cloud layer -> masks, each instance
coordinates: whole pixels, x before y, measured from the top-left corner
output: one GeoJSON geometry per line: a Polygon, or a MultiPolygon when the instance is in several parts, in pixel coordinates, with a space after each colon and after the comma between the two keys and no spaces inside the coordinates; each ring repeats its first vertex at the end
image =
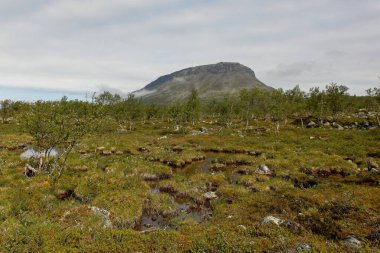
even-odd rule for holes
{"type": "Polygon", "coordinates": [[[73,92],[91,92],[105,87],[126,92],[139,89],[159,76],[190,66],[227,61],[239,62],[255,70],[257,76],[266,84],[287,89],[299,83],[305,91],[313,86],[323,86],[333,81],[349,86],[351,93],[364,94],[364,90],[377,85],[380,74],[380,2],[371,0],[356,1],[352,0],[281,1],[237,0],[185,0],[47,0],[1,0],[0,6],[0,86],[66,90],[73,92]]]}

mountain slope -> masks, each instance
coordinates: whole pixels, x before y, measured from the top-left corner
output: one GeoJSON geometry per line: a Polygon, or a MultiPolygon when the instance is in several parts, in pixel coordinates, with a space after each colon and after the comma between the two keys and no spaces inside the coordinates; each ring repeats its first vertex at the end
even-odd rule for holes
{"type": "Polygon", "coordinates": [[[197,89],[199,94],[200,98],[206,100],[223,97],[224,95],[236,93],[245,88],[248,89],[255,87],[266,89],[273,89],[257,79],[253,70],[238,63],[221,62],[216,64],[206,65],[189,68],[178,71],[171,74],[162,76],[149,84],[142,89],[134,92],[136,97],[141,97],[144,101],[154,103],[169,103],[177,101],[181,101],[187,98],[193,88],[197,89]]]}

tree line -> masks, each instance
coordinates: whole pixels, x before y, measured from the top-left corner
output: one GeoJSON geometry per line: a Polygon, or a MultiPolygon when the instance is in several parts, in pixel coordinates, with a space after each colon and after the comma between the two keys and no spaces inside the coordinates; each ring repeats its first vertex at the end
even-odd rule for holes
{"type": "MultiPolygon", "coordinates": [[[[231,126],[235,121],[243,122],[248,126],[253,119],[263,119],[275,121],[279,121],[291,118],[297,118],[301,119],[311,116],[322,118],[329,116],[337,118],[343,113],[349,113],[364,109],[371,111],[380,111],[380,88],[367,89],[366,96],[355,96],[349,95],[347,86],[331,83],[323,89],[316,87],[311,89],[307,92],[302,91],[298,86],[286,91],[282,89],[264,90],[257,88],[242,90],[239,94],[227,96],[223,98],[204,101],[200,99],[197,90],[192,90],[187,100],[168,105],[146,104],[140,99],[131,94],[124,98],[118,94],[106,91],[98,95],[94,94],[90,102],[78,101],[68,101],[67,97],[63,97],[60,101],[46,102],[40,101],[31,103],[7,100],[0,101],[0,113],[2,122],[6,123],[9,119],[16,118],[34,111],[42,105],[47,110],[51,107],[59,107],[65,104],[86,105],[101,118],[107,117],[113,120],[121,129],[132,130],[138,122],[145,122],[150,120],[171,122],[175,124],[188,123],[194,125],[202,118],[213,118],[219,123],[226,126],[231,126]]],[[[78,106],[79,111],[83,106],[78,106]]]]}
{"type": "Polygon", "coordinates": [[[380,89],[376,88],[367,90],[367,95],[360,97],[349,95],[347,86],[331,83],[323,89],[313,88],[307,93],[302,91],[298,86],[286,91],[281,89],[265,90],[255,88],[248,90],[243,90],[237,95],[206,101],[200,99],[197,90],[193,90],[186,100],[168,105],[148,104],[131,94],[124,98],[118,94],[113,94],[107,91],[98,95],[94,94],[90,102],[75,100],[70,102],[66,96],[59,101],[39,101],[31,103],[7,100],[0,101],[0,111],[2,122],[17,121],[24,131],[30,134],[34,140],[34,145],[39,155],[30,161],[33,166],[27,165],[26,169],[32,170],[32,174],[36,172],[48,174],[53,184],[57,182],[66,169],[66,161],[70,153],[85,134],[93,132],[103,132],[119,130],[126,131],[131,131],[137,128],[138,123],[150,123],[165,122],[174,126],[185,124],[195,125],[201,120],[209,120],[226,127],[231,127],[235,124],[249,126],[253,120],[260,119],[276,122],[277,130],[281,121],[291,118],[300,119],[311,116],[321,118],[332,115],[336,120],[342,113],[348,113],[363,109],[374,111],[380,111],[380,89]],[[52,157],[50,152],[54,149],[60,150],[58,156],[52,157]]]}

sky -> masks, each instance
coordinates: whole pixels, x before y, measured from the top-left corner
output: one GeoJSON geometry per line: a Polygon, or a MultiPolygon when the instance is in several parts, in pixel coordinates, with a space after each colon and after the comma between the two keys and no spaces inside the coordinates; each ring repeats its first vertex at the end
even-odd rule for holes
{"type": "Polygon", "coordinates": [[[238,62],[253,69],[260,80],[275,88],[289,89],[298,84],[306,91],[315,86],[324,86],[332,82],[348,86],[351,94],[363,95],[366,89],[380,85],[380,0],[315,0],[311,1],[295,0],[67,0],[0,0],[0,99],[8,98],[25,100],[52,99],[65,95],[74,98],[83,98],[87,94],[104,90],[126,93],[139,89],[160,76],[188,67],[221,62],[238,62]]]}

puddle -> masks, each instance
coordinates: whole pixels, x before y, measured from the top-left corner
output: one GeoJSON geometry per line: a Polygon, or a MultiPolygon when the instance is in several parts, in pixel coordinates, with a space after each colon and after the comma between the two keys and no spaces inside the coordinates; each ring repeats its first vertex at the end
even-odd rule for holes
{"type": "MultiPolygon", "coordinates": [[[[36,151],[33,147],[28,147],[20,156],[20,158],[25,159],[36,158],[43,157],[45,152],[46,151],[40,152],[36,151]]],[[[58,155],[58,153],[57,149],[53,148],[49,150],[50,153],[50,157],[54,157],[58,155]]]]}
{"type": "MultiPolygon", "coordinates": [[[[140,223],[137,229],[141,231],[149,231],[157,229],[176,229],[175,221],[182,221],[188,219],[193,219],[194,221],[199,223],[204,221],[212,215],[212,209],[204,206],[198,206],[191,202],[186,200],[178,199],[172,196],[172,203],[174,206],[176,211],[169,215],[157,214],[153,214],[149,212],[144,212],[141,218],[140,223]]],[[[150,190],[151,194],[168,194],[160,192],[159,187],[154,186],[150,190]]]]}
{"type": "Polygon", "coordinates": [[[193,175],[197,173],[211,173],[212,162],[214,158],[213,156],[205,156],[207,157],[203,160],[194,162],[192,164],[188,165],[187,165],[183,168],[178,168],[173,170],[174,173],[182,175],[187,176],[193,175]]]}

